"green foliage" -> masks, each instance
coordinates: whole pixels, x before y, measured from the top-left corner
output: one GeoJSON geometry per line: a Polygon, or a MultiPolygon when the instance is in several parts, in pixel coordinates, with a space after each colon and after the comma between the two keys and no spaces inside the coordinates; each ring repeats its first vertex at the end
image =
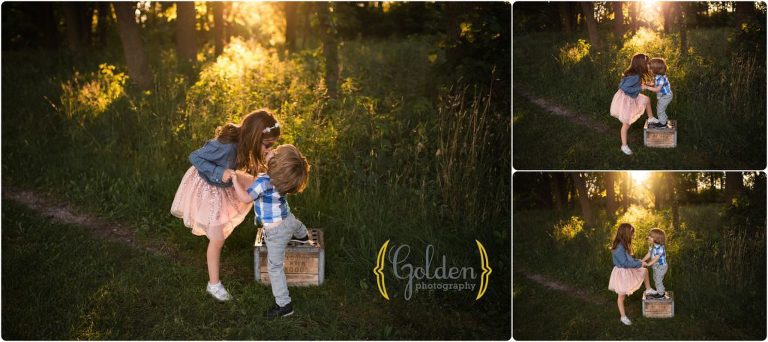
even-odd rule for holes
{"type": "MultiPolygon", "coordinates": [[[[664,336],[687,339],[708,338],[712,334],[732,339],[758,338],[765,334],[765,260],[766,256],[765,221],[760,229],[751,231],[743,224],[724,231],[720,227],[730,219],[720,213],[718,205],[684,207],[680,208],[681,226],[677,231],[671,226],[670,211],[656,211],[633,206],[614,222],[599,214],[597,229],[575,234],[573,238],[558,239],[550,232],[564,229],[571,234],[581,219],[548,210],[516,210],[513,226],[514,260],[516,270],[543,274],[574,287],[586,289],[605,301],[605,305],[595,305],[572,299],[564,300],[570,305],[553,305],[549,298],[562,295],[527,281],[522,273],[514,275],[515,330],[521,329],[528,338],[544,338],[572,334],[576,328],[580,339],[608,338],[619,338],[624,335],[610,327],[618,324],[618,312],[615,302],[616,294],[605,289],[612,268],[609,244],[614,237],[619,222],[630,222],[636,229],[633,241],[633,256],[639,259],[646,254],[648,246],[646,238],[650,229],[656,227],[664,229],[667,237],[667,251],[670,268],[664,282],[668,290],[675,291],[676,299],[675,318],[664,336]],[[576,323],[572,326],[551,323],[551,317],[574,315],[581,316],[585,313],[605,318],[576,323]],[[716,325],[718,332],[682,330],[688,321],[696,321],[701,326],[716,325]],[[606,325],[605,333],[600,329],[586,329],[586,325],[606,325]],[[543,310],[550,312],[546,317],[536,314],[543,310]]],[[[646,325],[649,321],[641,317],[639,301],[636,294],[627,298],[626,307],[635,324],[646,325]]],[[[655,329],[640,329],[631,338],[652,339],[655,329]]],[[[758,203],[754,210],[765,210],[758,203]]]]}
{"type": "MultiPolygon", "coordinates": [[[[642,28],[634,35],[628,34],[622,45],[611,45],[603,52],[590,51],[576,63],[574,59],[565,57],[573,50],[573,56],[579,56],[584,49],[574,50],[582,36],[566,39],[556,34],[536,33],[516,38],[513,52],[515,84],[574,112],[590,121],[606,125],[617,132],[620,127],[614,118],[607,114],[612,95],[616,92],[621,73],[628,65],[632,55],[640,52],[665,58],[668,65],[668,74],[675,98],[669,108],[670,119],[677,120],[680,126],[677,151],[664,151],[666,158],[653,158],[657,152],[635,147],[634,161],[618,160],[612,161],[586,156],[580,159],[559,155],[571,149],[585,148],[593,153],[599,148],[581,147],[572,139],[524,139],[521,146],[528,152],[514,154],[524,159],[536,154],[547,162],[543,164],[520,164],[515,166],[522,169],[601,169],[629,168],[654,169],[661,168],[684,169],[761,169],[765,164],[763,147],[765,139],[765,62],[753,54],[731,48],[727,43],[731,31],[724,29],[688,30],[689,56],[681,56],[679,49],[679,35],[658,33],[642,28]],[[678,155],[670,158],[669,153],[678,155]]],[[[610,155],[614,155],[619,145],[618,138],[612,135],[597,139],[596,144],[612,146],[610,155]]],[[[641,120],[630,129],[630,139],[638,134],[641,120]]],[[[528,134],[528,128],[519,130],[523,136],[528,134]]],[[[549,117],[541,108],[531,108],[549,117]]],[[[564,128],[557,128],[552,131],[562,133],[564,128]]],[[[630,141],[630,146],[637,146],[636,142],[630,141]]],[[[654,95],[651,95],[655,113],[654,95]]],[[[516,106],[515,116],[520,116],[516,106]]],[[[575,126],[569,122],[564,126],[575,126]]]]}
{"type": "MultiPolygon", "coordinates": [[[[507,94],[478,90],[484,86],[466,83],[441,86],[430,78],[434,65],[443,58],[427,36],[398,40],[345,42],[340,48],[342,90],[337,100],[327,99],[321,83],[323,62],[319,50],[306,50],[281,59],[276,50],[252,42],[234,38],[219,58],[202,62],[197,77],[177,73],[171,48],[151,44],[157,89],[147,92],[115,91],[124,81],[122,64],[99,54],[75,62],[75,68],[28,53],[3,53],[3,147],[3,182],[54,192],[59,198],[136,227],[138,240],[162,239],[176,245],[184,255],[204,258],[204,245],[167,212],[184,171],[189,167],[188,154],[213,136],[215,127],[230,121],[236,122],[249,111],[266,106],[274,110],[284,128],[281,143],[297,144],[313,166],[308,189],[290,199],[292,210],[308,225],[326,230],[328,278],[339,282],[320,291],[332,302],[348,302],[338,315],[347,315],[346,307],[368,320],[386,314],[377,310],[374,276],[371,271],[377,249],[387,238],[420,245],[431,243],[458,262],[477,264],[473,240],[478,238],[486,247],[494,269],[486,300],[474,304],[451,296],[429,295],[411,315],[429,317],[436,312],[458,312],[459,321],[474,322],[465,315],[509,315],[510,224],[509,180],[509,116],[491,104],[508,100],[507,94]],[[369,290],[348,294],[349,283],[358,289],[363,282],[369,290]],[[12,89],[8,80],[24,80],[12,89]],[[95,65],[115,65],[91,72],[95,65]],[[65,70],[80,70],[74,76],[65,70]]],[[[53,338],[131,338],[136,336],[118,326],[110,331],[100,317],[125,318],[122,327],[143,324],[135,314],[148,308],[125,302],[136,286],[122,283],[136,280],[121,278],[103,287],[93,301],[107,309],[88,306],[81,317],[68,317],[82,334],[48,334],[53,338]],[[129,315],[115,314],[127,308],[129,315]]],[[[361,322],[345,327],[322,320],[328,337],[372,338],[441,336],[437,324],[402,330],[399,322],[383,321],[380,335],[361,322]],[[343,329],[346,335],[333,335],[333,329],[343,329]]],[[[155,337],[182,338],[189,335],[190,322],[199,322],[204,309],[195,308],[179,322],[159,318],[161,331],[147,330],[155,337]]],[[[235,265],[248,264],[254,229],[250,215],[226,244],[238,256],[235,265]]],[[[234,319],[205,318],[212,323],[210,339],[263,337],[250,325],[234,332],[220,326],[235,326],[234,319]]],[[[505,332],[505,325],[465,324],[457,336],[485,338],[505,332]]],[[[253,293],[246,282],[236,286],[246,292],[247,303],[262,303],[269,293],[253,293]]],[[[205,283],[203,270],[184,278],[190,283],[205,283]]],[[[306,300],[308,313],[326,303],[306,300]]],[[[318,321],[306,317],[299,322],[319,328],[318,321]]],[[[162,264],[150,272],[177,272],[162,264]]],[[[92,291],[71,285],[72,291],[92,291]]],[[[189,296],[202,298],[203,294],[184,292],[189,296]]],[[[150,293],[162,295],[163,291],[155,288],[150,293]]]]}

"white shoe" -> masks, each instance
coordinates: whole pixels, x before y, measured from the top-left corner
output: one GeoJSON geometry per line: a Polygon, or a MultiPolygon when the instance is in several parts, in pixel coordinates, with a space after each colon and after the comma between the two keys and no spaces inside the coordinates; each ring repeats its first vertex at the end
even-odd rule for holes
{"type": "Polygon", "coordinates": [[[622,145],[621,147],[621,151],[625,154],[627,155],[631,155],[633,153],[631,149],[626,145],[622,145]]]}
{"type": "Polygon", "coordinates": [[[657,294],[657,291],[650,289],[644,292],[645,295],[653,295],[657,294]]]}
{"type": "Polygon", "coordinates": [[[218,301],[223,302],[231,300],[232,298],[231,296],[224,287],[221,282],[214,285],[208,284],[207,287],[207,292],[218,301]]]}
{"type": "Polygon", "coordinates": [[[629,317],[623,316],[620,319],[620,321],[624,324],[630,326],[628,325],[632,325],[632,322],[627,318],[629,317]]]}
{"type": "Polygon", "coordinates": [[[653,117],[650,118],[646,120],[648,121],[646,122],[651,123],[659,123],[659,120],[657,118],[653,117]]]}

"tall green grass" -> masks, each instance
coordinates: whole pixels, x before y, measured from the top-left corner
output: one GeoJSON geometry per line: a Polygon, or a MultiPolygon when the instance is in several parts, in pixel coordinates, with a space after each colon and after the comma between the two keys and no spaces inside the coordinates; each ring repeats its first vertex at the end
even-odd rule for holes
{"type": "MultiPolygon", "coordinates": [[[[457,83],[443,87],[433,81],[432,67],[442,59],[428,37],[415,37],[403,40],[345,42],[340,48],[341,88],[339,99],[329,99],[322,83],[322,59],[319,50],[305,51],[286,57],[252,42],[235,39],[216,60],[210,59],[198,66],[199,74],[192,77],[177,72],[170,48],[154,55],[153,65],[165,66],[156,70],[156,89],[137,93],[125,79],[125,68],[106,54],[87,56],[80,60],[59,62],[31,52],[3,54],[3,183],[35,187],[108,217],[127,222],[137,228],[139,239],[167,239],[186,253],[205,258],[198,239],[167,212],[184,171],[189,167],[188,154],[212,137],[215,127],[229,121],[236,121],[250,110],[265,107],[273,109],[284,128],[281,142],[297,144],[313,165],[308,189],[290,199],[293,211],[309,226],[322,228],[326,231],[328,280],[367,289],[365,302],[377,297],[372,269],[377,250],[387,238],[416,245],[434,244],[439,254],[448,254],[451,263],[478,264],[473,239],[481,240],[488,250],[494,272],[485,300],[476,304],[435,293],[424,299],[427,306],[444,305],[463,310],[509,315],[510,242],[509,149],[509,115],[492,104],[508,95],[494,93],[491,83],[483,85],[457,83]]],[[[252,247],[253,231],[250,215],[238,230],[226,244],[244,254],[252,247]]],[[[423,257],[423,250],[414,253],[416,258],[423,257]]]]}
{"type": "MultiPolygon", "coordinates": [[[[692,161],[681,162],[676,169],[762,169],[766,162],[762,147],[765,143],[765,114],[766,72],[764,59],[757,55],[732,48],[729,42],[735,39],[733,31],[721,28],[689,30],[689,51],[684,56],[679,49],[679,34],[664,34],[642,29],[633,35],[629,33],[619,42],[603,37],[609,46],[603,51],[595,51],[583,37],[567,37],[552,33],[537,33],[516,37],[513,51],[514,69],[514,83],[597,122],[603,122],[619,129],[618,123],[608,113],[612,96],[617,91],[621,72],[627,67],[633,54],[642,53],[665,58],[674,98],[668,110],[671,119],[679,122],[679,148],[697,157],[692,161]]],[[[536,153],[536,144],[530,141],[526,145],[532,153],[536,153]]],[[[573,145],[578,142],[558,142],[558,144],[573,145]]],[[[655,115],[655,96],[651,95],[655,115]]],[[[518,168],[528,169],[527,165],[517,165],[518,168]]],[[[559,168],[558,164],[542,168],[559,168]]],[[[592,161],[596,167],[600,161],[592,161]]]]}
{"type": "MultiPolygon", "coordinates": [[[[676,316],[699,320],[703,323],[724,324],[735,333],[740,331],[754,337],[764,334],[765,302],[766,237],[764,230],[753,232],[732,227],[724,233],[720,227],[724,222],[717,205],[683,206],[680,211],[681,225],[677,230],[671,227],[670,211],[656,211],[634,206],[616,218],[615,222],[630,222],[636,229],[633,242],[633,255],[640,260],[649,249],[645,239],[650,229],[656,227],[664,229],[667,235],[667,250],[670,267],[664,281],[666,288],[676,293],[676,316]]],[[[516,211],[513,232],[515,268],[548,275],[575,286],[591,290],[612,304],[616,295],[606,289],[612,266],[609,246],[615,234],[617,225],[607,219],[604,212],[599,212],[596,227],[584,227],[582,221],[576,217],[562,216],[547,210],[516,211]]],[[[615,304],[605,310],[615,310],[615,304]]]]}

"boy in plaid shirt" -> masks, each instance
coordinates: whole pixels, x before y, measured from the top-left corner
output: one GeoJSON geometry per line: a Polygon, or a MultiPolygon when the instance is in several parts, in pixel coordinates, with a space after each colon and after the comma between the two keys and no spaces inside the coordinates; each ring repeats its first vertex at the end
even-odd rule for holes
{"type": "Polygon", "coordinates": [[[286,198],[288,194],[298,193],[303,191],[307,184],[310,166],[305,157],[292,145],[281,145],[270,152],[265,158],[268,172],[259,174],[248,188],[244,189],[240,177],[234,177],[234,171],[227,171],[233,173],[234,187],[239,200],[245,202],[253,202],[256,220],[262,223],[268,254],[268,270],[273,294],[277,303],[264,314],[269,318],[284,317],[293,314],[293,310],[287,285],[284,267],[285,249],[289,241],[295,241],[303,243],[309,243],[307,227],[291,213],[286,198]]]}
{"type": "Polygon", "coordinates": [[[648,65],[650,70],[654,75],[655,82],[653,87],[648,86],[647,89],[657,93],[657,113],[659,122],[655,124],[658,127],[666,127],[668,118],[666,110],[673,97],[670,84],[666,74],[667,70],[667,66],[665,60],[659,57],[650,59],[648,65]]]}

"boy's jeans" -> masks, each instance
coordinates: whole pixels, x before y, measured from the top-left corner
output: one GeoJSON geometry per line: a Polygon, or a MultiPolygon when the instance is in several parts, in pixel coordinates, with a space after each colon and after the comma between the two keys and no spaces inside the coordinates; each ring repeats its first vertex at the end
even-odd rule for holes
{"type": "Polygon", "coordinates": [[[299,238],[307,236],[308,232],[305,225],[297,219],[293,214],[289,214],[289,216],[278,225],[272,228],[264,230],[264,235],[267,248],[268,266],[268,271],[273,295],[277,304],[282,307],[291,302],[287,285],[284,267],[285,249],[292,236],[299,238]]]}
{"type": "Polygon", "coordinates": [[[661,265],[655,264],[652,266],[653,272],[653,279],[655,283],[657,293],[661,294],[665,294],[665,288],[663,284],[663,279],[668,269],[668,264],[661,265]]]}
{"type": "Polygon", "coordinates": [[[673,96],[672,93],[665,95],[657,95],[657,112],[659,123],[665,125],[667,124],[668,117],[666,113],[666,109],[672,100],[673,96]]]}

